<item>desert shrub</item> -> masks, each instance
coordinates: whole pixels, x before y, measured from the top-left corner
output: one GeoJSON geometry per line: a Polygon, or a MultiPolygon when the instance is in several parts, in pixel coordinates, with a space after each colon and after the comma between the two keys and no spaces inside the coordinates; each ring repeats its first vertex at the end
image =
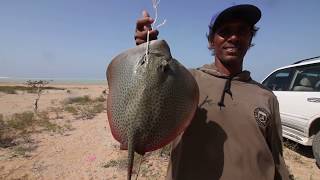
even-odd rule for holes
{"type": "Polygon", "coordinates": [[[103,112],[105,109],[104,103],[106,100],[102,95],[98,97],[93,99],[86,95],[84,96],[83,96],[68,98],[63,102],[64,107],[64,111],[68,112],[75,116],[77,117],[75,118],[86,119],[90,119],[94,118],[97,114],[103,112]]]}
{"type": "Polygon", "coordinates": [[[57,124],[50,121],[49,114],[47,111],[43,111],[39,113],[38,112],[37,126],[44,128],[42,130],[54,132],[57,132],[62,133],[63,131],[63,127],[57,124]]]}
{"type": "Polygon", "coordinates": [[[3,133],[3,132],[6,128],[6,124],[3,119],[3,115],[1,113],[0,116],[0,137],[3,133]]]}
{"type": "Polygon", "coordinates": [[[1,134],[0,137],[0,147],[2,148],[6,148],[11,147],[16,145],[17,144],[13,141],[17,138],[16,137],[8,134],[1,134]]]}
{"type": "Polygon", "coordinates": [[[69,123],[67,123],[63,125],[63,128],[70,131],[75,129],[76,128],[72,127],[73,126],[69,123]]]}
{"type": "Polygon", "coordinates": [[[83,96],[75,97],[71,97],[69,98],[64,101],[64,104],[84,104],[92,102],[92,99],[87,95],[83,96]]]}
{"type": "Polygon", "coordinates": [[[98,97],[93,99],[88,96],[89,95],[83,95],[85,96],[73,97],[67,98],[64,102],[65,105],[72,104],[82,104],[80,105],[86,104],[90,104],[94,103],[105,102],[106,100],[106,98],[102,95],[98,97]]]}
{"type": "Polygon", "coordinates": [[[63,127],[60,126],[60,125],[53,123],[48,120],[44,120],[40,121],[39,125],[44,128],[43,130],[47,131],[56,132],[63,133],[64,131],[63,127]]]}
{"type": "Polygon", "coordinates": [[[104,104],[100,103],[96,104],[92,107],[92,112],[95,113],[99,113],[103,112],[104,108],[105,110],[104,104]]]}
{"type": "Polygon", "coordinates": [[[126,163],[125,158],[123,161],[115,160],[111,160],[106,163],[103,164],[102,167],[107,168],[111,167],[115,167],[119,165],[121,163],[126,163]]]}
{"type": "Polygon", "coordinates": [[[103,111],[105,108],[103,104],[101,103],[97,103],[99,104],[94,104],[78,106],[77,108],[78,110],[78,118],[85,119],[92,119],[99,113],[103,112],[103,111]]]}
{"type": "Polygon", "coordinates": [[[96,114],[92,108],[93,107],[87,106],[81,106],[83,107],[79,107],[79,114],[78,118],[85,119],[92,119],[94,118],[96,114]]]}
{"type": "Polygon", "coordinates": [[[0,119],[0,147],[5,148],[19,145],[20,144],[28,143],[31,140],[28,140],[31,133],[36,132],[35,130],[56,132],[60,133],[64,132],[65,128],[55,123],[51,122],[47,111],[38,112],[36,115],[32,112],[28,111],[27,112],[17,113],[5,118],[1,114],[0,119]]]}
{"type": "Polygon", "coordinates": [[[76,118],[86,119],[90,119],[94,118],[97,114],[103,112],[105,108],[104,103],[106,99],[102,96],[100,96],[96,98],[93,99],[86,95],[84,96],[83,96],[68,98],[65,100],[63,104],[65,105],[64,110],[67,112],[71,113],[71,114],[76,116],[76,118]]]}
{"type": "Polygon", "coordinates": [[[13,115],[7,122],[8,126],[11,128],[19,130],[24,130],[29,127],[32,126],[35,121],[35,117],[33,112],[31,112],[27,111],[29,112],[17,113],[13,114],[13,115]]]}
{"type": "Polygon", "coordinates": [[[52,111],[55,115],[55,119],[63,119],[64,117],[62,113],[63,109],[64,108],[58,107],[51,107],[48,109],[51,113],[52,111]]]}
{"type": "Polygon", "coordinates": [[[43,89],[50,90],[65,90],[65,88],[60,88],[49,86],[45,87],[43,87],[43,89]]]}
{"type": "Polygon", "coordinates": [[[29,127],[32,127],[35,121],[34,113],[30,112],[26,112],[22,113],[17,113],[5,119],[2,115],[2,119],[0,122],[0,147],[5,148],[17,145],[18,144],[14,141],[17,139],[27,137],[30,129],[29,127]]]}
{"type": "Polygon", "coordinates": [[[10,86],[0,86],[0,92],[2,92],[8,94],[17,94],[16,89],[15,91],[14,87],[10,86]]]}
{"type": "Polygon", "coordinates": [[[94,101],[99,102],[105,102],[106,100],[106,98],[102,95],[94,99],[94,101]]]}
{"type": "Polygon", "coordinates": [[[5,121],[4,122],[4,118],[2,114],[0,114],[0,147],[4,148],[9,147],[13,145],[13,139],[14,139],[9,133],[9,128],[5,121]]]}
{"type": "Polygon", "coordinates": [[[12,148],[13,152],[13,156],[26,156],[35,149],[37,148],[37,146],[33,144],[22,144],[18,145],[12,148]]]}
{"type": "MultiPolygon", "coordinates": [[[[2,92],[8,94],[17,94],[17,91],[25,91],[29,93],[37,93],[37,90],[35,88],[24,86],[0,86],[0,92],[2,92]]],[[[60,90],[64,90],[64,88],[59,88],[53,87],[47,86],[49,87],[43,87],[43,89],[60,90]]]]}
{"type": "MultiPolygon", "coordinates": [[[[107,162],[102,164],[102,167],[106,168],[113,167],[117,167],[119,169],[123,170],[127,168],[128,163],[128,159],[124,157],[122,157],[118,159],[113,159],[107,162]]],[[[138,155],[136,152],[135,154],[134,163],[134,167],[137,167],[141,161],[143,157],[144,156],[138,155]]]]}
{"type": "Polygon", "coordinates": [[[76,107],[72,106],[69,105],[69,106],[64,107],[64,111],[68,112],[74,115],[77,115],[78,113],[78,111],[76,107]]]}

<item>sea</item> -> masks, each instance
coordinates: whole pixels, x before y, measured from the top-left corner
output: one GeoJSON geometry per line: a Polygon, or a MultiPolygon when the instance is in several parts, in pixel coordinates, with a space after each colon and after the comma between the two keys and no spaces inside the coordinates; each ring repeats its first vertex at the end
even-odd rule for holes
{"type": "Polygon", "coordinates": [[[86,84],[90,85],[99,84],[106,84],[107,82],[107,80],[106,79],[90,78],[31,78],[13,77],[1,77],[0,75],[0,83],[16,83],[23,84],[27,82],[29,80],[33,81],[40,80],[48,81],[50,85],[51,84],[86,84]]]}

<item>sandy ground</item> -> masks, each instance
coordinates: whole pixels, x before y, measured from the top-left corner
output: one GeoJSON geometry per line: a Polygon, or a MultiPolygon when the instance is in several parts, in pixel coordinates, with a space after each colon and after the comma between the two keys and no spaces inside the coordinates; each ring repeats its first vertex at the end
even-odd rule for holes
{"type": "MultiPolygon", "coordinates": [[[[60,123],[67,121],[71,124],[72,129],[63,133],[47,132],[36,133],[32,135],[33,150],[28,153],[27,156],[12,156],[12,149],[6,148],[0,148],[0,179],[107,179],[126,179],[126,169],[122,162],[126,162],[127,152],[119,150],[119,145],[112,137],[107,120],[106,110],[96,116],[92,119],[78,119],[69,114],[63,113],[61,118],[51,120],[60,123]]],[[[39,102],[39,110],[47,110],[53,107],[59,107],[66,98],[87,95],[91,97],[97,97],[101,95],[103,90],[107,89],[105,85],[83,85],[77,84],[70,85],[64,84],[62,85],[50,85],[56,87],[62,87],[66,90],[54,90],[44,91],[39,102]]],[[[320,179],[320,170],[316,167],[315,162],[310,149],[299,146],[291,149],[285,148],[284,156],[290,171],[294,176],[294,179],[320,179]]],[[[28,93],[10,94],[0,93],[0,114],[7,116],[14,113],[22,112],[33,109],[33,101],[37,95],[28,93]]],[[[145,156],[140,168],[139,179],[164,179],[168,161],[168,157],[159,155],[159,152],[154,152],[145,156]]],[[[9,84],[0,83],[0,86],[9,84]]]]}

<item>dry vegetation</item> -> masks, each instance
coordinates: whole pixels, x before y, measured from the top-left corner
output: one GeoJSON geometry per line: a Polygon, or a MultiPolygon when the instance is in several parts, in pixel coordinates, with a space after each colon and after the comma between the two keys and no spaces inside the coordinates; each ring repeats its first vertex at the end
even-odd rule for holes
{"type": "MultiPolygon", "coordinates": [[[[37,90],[35,88],[26,86],[0,86],[0,92],[6,93],[9,94],[17,94],[19,92],[36,93],[37,93],[37,90]]],[[[48,87],[44,87],[45,90],[64,90],[64,88],[50,87],[49,85],[48,87]]]]}
{"type": "Polygon", "coordinates": [[[286,139],[284,139],[284,155],[285,159],[290,175],[290,179],[293,180],[317,180],[320,174],[320,169],[316,166],[315,161],[313,155],[312,148],[310,147],[303,146],[290,140],[286,139]]]}
{"type": "MultiPolygon", "coordinates": [[[[44,111],[37,112],[29,111],[25,111],[20,113],[16,113],[6,116],[0,113],[0,148],[6,148],[12,151],[12,156],[28,156],[28,152],[34,150],[37,146],[31,137],[32,134],[44,132],[44,131],[49,132],[62,134],[65,132],[73,129],[70,120],[62,122],[56,122],[57,119],[63,119],[65,113],[70,113],[76,119],[80,119],[85,120],[94,118],[99,113],[103,112],[105,109],[104,103],[106,100],[103,93],[102,95],[96,98],[92,99],[88,95],[68,98],[61,102],[61,107],[51,107],[44,111]]],[[[16,94],[24,90],[27,93],[37,93],[33,87],[27,86],[0,86],[0,92],[8,94],[16,94]]],[[[65,90],[64,88],[48,87],[43,87],[44,89],[51,90],[65,90]]],[[[66,93],[70,93],[69,89],[66,93]]]]}
{"type": "Polygon", "coordinates": [[[91,98],[87,95],[80,97],[75,97],[66,99],[63,103],[64,111],[68,112],[75,116],[76,118],[83,119],[92,119],[99,113],[100,113],[107,109],[106,108],[104,104],[106,104],[104,102],[106,101],[105,97],[102,95],[94,99],[91,98]]]}
{"type": "Polygon", "coordinates": [[[48,115],[48,112],[43,111],[36,114],[30,111],[20,113],[16,113],[12,115],[3,117],[0,119],[0,127],[1,125],[0,134],[0,147],[10,150],[12,157],[21,156],[28,157],[30,152],[35,149],[37,145],[31,137],[32,134],[36,133],[40,133],[44,131],[56,132],[57,133],[62,133],[66,130],[68,130],[68,125],[62,126],[55,123],[51,121],[48,115]]]}
{"type": "MultiPolygon", "coordinates": [[[[164,179],[164,177],[166,173],[165,171],[169,160],[171,148],[171,145],[168,145],[163,148],[153,152],[148,153],[143,156],[140,155],[136,153],[135,154],[133,170],[133,175],[135,176],[139,175],[139,179],[164,179]]],[[[114,159],[112,159],[102,164],[103,169],[104,168],[114,168],[120,171],[126,172],[127,170],[127,164],[128,160],[126,154],[122,154],[124,155],[118,157],[114,159]]],[[[113,177],[116,178],[116,176],[113,177]]]]}

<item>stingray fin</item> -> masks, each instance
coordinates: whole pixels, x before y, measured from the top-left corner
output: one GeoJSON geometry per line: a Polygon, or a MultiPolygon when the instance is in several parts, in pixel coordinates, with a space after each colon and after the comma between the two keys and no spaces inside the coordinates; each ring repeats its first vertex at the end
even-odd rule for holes
{"type": "Polygon", "coordinates": [[[125,144],[121,143],[120,146],[120,150],[128,150],[128,148],[127,144],[125,144]]]}

